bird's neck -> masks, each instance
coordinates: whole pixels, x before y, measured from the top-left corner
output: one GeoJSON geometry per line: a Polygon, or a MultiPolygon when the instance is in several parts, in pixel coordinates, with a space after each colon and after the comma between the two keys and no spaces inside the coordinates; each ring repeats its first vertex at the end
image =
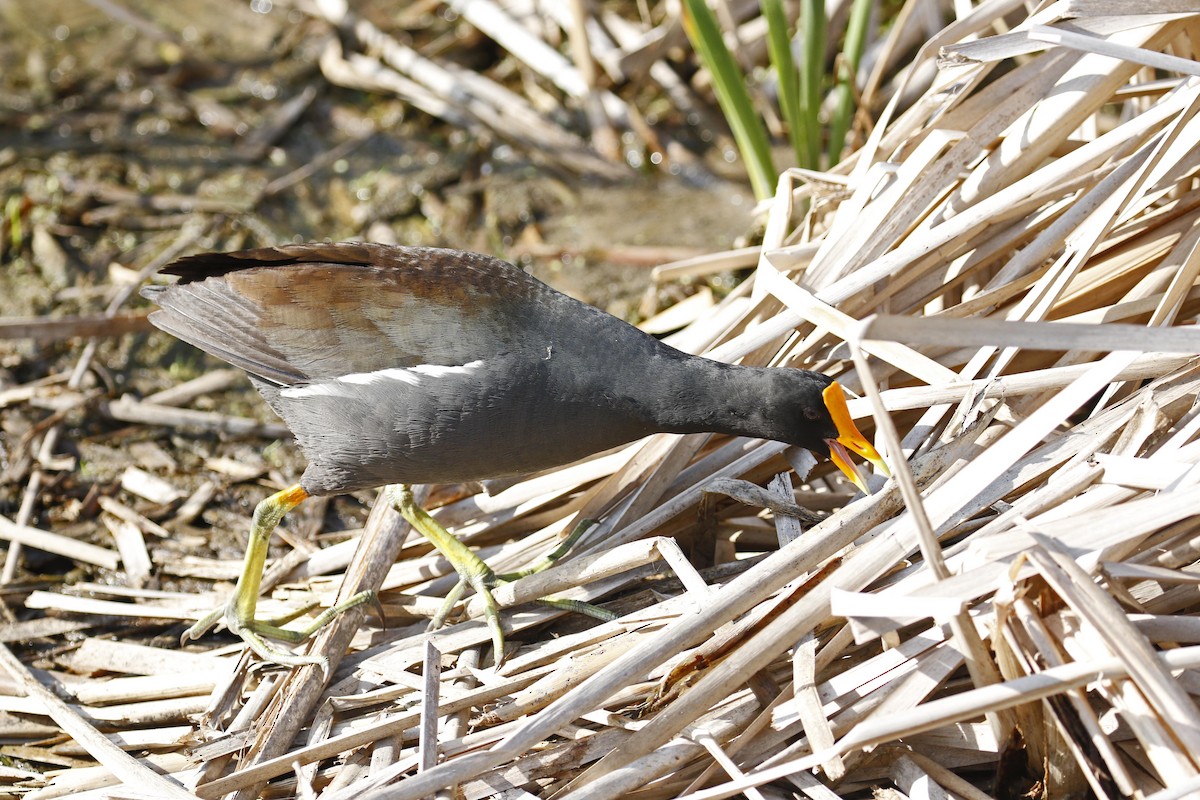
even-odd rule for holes
{"type": "Polygon", "coordinates": [[[639,387],[629,386],[631,396],[646,398],[656,427],[664,432],[683,433],[708,432],[756,438],[778,438],[779,432],[772,420],[768,403],[770,370],[726,364],[699,357],[686,357],[661,360],[641,378],[639,387]]]}

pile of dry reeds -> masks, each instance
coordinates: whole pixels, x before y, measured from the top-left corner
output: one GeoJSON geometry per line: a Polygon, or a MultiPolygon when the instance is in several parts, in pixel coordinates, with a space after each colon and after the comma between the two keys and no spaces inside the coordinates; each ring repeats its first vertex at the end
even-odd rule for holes
{"type": "MultiPolygon", "coordinates": [[[[1062,1],[1022,19],[1023,2],[983,2],[925,45],[907,75],[933,80],[902,114],[888,110],[863,147],[829,173],[791,172],[779,184],[761,248],[663,268],[660,278],[757,263],[753,278],[672,341],[725,360],[823,369],[863,396],[851,408],[876,439],[896,475],[871,496],[853,498],[825,465],[771,442],[666,435],[498,490],[443,504],[435,514],[501,571],[534,560],[583,518],[600,520],[562,564],[497,592],[504,606],[557,592],[612,604],[620,619],[594,625],[526,604],[505,615],[515,653],[497,670],[478,619],[426,635],[423,621],[398,622],[415,593],[437,595],[449,586],[448,569],[385,508],[377,506],[361,538],[275,565],[273,598],[295,605],[313,591],[325,602],[381,581],[388,628],[350,613],[319,634],[312,649],[342,663],[328,689],[318,669],[251,673],[237,645],[201,653],[89,638],[68,660],[76,674],[125,672],[111,680],[60,679],[73,704],[55,698],[31,675],[4,699],[4,711],[46,715],[75,741],[39,744],[71,766],[28,797],[79,795],[233,797],[284,796],[423,798],[452,785],[460,796],[678,797],[842,797],[884,786],[911,796],[981,798],[1026,790],[1049,797],[1181,797],[1200,792],[1200,676],[1200,568],[1199,442],[1200,312],[1200,87],[1196,14],[1145,13],[1191,4],[1062,1]]],[[[223,599],[223,586],[206,597],[90,586],[88,598],[39,591],[27,605],[63,612],[193,619],[223,599]]],[[[152,571],[140,539],[154,524],[115,504],[107,514],[118,548],[71,551],[77,559],[152,571]]],[[[227,580],[237,565],[195,560],[191,574],[227,580]]]]}

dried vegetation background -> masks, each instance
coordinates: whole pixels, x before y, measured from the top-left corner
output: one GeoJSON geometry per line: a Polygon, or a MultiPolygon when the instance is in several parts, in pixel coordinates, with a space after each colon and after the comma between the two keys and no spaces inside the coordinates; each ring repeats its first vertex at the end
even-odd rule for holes
{"type": "MultiPolygon", "coordinates": [[[[124,396],[106,364],[133,335],[70,346],[68,365],[16,349],[6,367],[25,378],[4,390],[7,569],[1,778],[12,796],[424,798],[451,787],[458,797],[766,797],[1188,797],[1200,792],[1199,470],[1200,308],[1200,83],[1198,10],[1185,2],[929,3],[912,0],[876,39],[860,83],[865,106],[853,151],[825,173],[789,171],[763,212],[762,245],[661,266],[660,282],[745,267],[750,277],[670,338],[682,348],[744,363],[802,365],[827,371],[862,396],[851,407],[891,462],[895,477],[856,499],[825,465],[775,443],[698,436],[659,436],[579,464],[472,495],[463,487],[436,487],[427,504],[500,571],[535,561],[581,519],[600,520],[562,564],[497,591],[504,606],[558,591],[605,604],[622,616],[603,625],[525,604],[506,614],[513,651],[497,670],[482,622],[466,621],[429,635],[416,614],[448,588],[447,568],[382,505],[359,527],[327,533],[321,511],[289,519],[265,607],[283,609],[381,584],[384,618],[347,614],[311,643],[338,666],[328,687],[318,670],[250,670],[239,646],[213,637],[182,650],[173,642],[183,625],[225,599],[250,505],[240,491],[259,497],[298,468],[264,444],[284,434],[275,423],[195,407],[237,377],[209,372],[154,396],[124,396]],[[117,480],[96,480],[71,452],[99,440],[127,461],[117,480]],[[229,559],[201,544],[225,536],[229,559]]],[[[603,124],[640,91],[680,99],[705,96],[702,70],[683,77],[662,58],[682,40],[674,17],[569,16],[583,4],[551,3],[569,40],[548,45],[550,82],[526,61],[527,105],[552,94],[593,121],[591,143],[569,125],[530,124],[482,99],[501,86],[328,4],[304,12],[343,33],[319,55],[319,81],[360,84],[477,132],[493,126],[555,168],[607,174],[620,169],[603,124]],[[619,100],[610,70],[573,69],[591,62],[631,64],[619,100]]],[[[206,207],[156,191],[124,197],[63,187],[85,210],[32,233],[34,255],[44,262],[55,238],[136,206],[169,230],[112,254],[125,268],[92,289],[108,301],[109,322],[76,318],[9,321],[6,336],[49,340],[141,328],[139,313],[122,310],[136,283],[177,253],[261,235],[228,220],[249,218],[280,177],[250,199],[251,208],[206,207]]],[[[513,20],[521,3],[453,3],[467,21],[524,57],[536,49],[490,25],[513,20]]],[[[763,34],[752,7],[727,3],[748,53],[763,34]]],[[[10,202],[4,241],[30,217],[10,202]]]]}

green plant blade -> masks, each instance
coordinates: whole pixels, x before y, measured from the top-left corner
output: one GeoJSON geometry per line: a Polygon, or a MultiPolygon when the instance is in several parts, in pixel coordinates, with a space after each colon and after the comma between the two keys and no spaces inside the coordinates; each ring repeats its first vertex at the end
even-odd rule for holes
{"type": "Polygon", "coordinates": [[[856,75],[865,47],[872,6],[871,0],[856,0],[852,7],[841,58],[833,114],[830,125],[829,155],[832,163],[839,160],[855,111],[855,94],[853,88],[856,75]]]}
{"type": "Polygon", "coordinates": [[[769,142],[765,128],[753,106],[744,76],[725,45],[715,16],[703,0],[683,0],[683,26],[699,57],[712,76],[717,99],[728,122],[746,167],[756,197],[763,199],[773,195],[777,173],[770,154],[769,142]]]}
{"type": "Polygon", "coordinates": [[[800,101],[799,74],[792,54],[786,14],[782,0],[761,0],[761,9],[767,24],[767,40],[769,56],[777,77],[780,109],[798,165],[807,169],[816,165],[816,154],[810,150],[808,138],[806,134],[807,126],[816,122],[804,116],[800,101]]]}
{"type": "Polygon", "coordinates": [[[802,0],[800,26],[804,44],[800,76],[800,113],[807,122],[802,132],[808,140],[808,152],[812,154],[811,168],[820,168],[819,155],[821,151],[821,129],[819,117],[824,61],[826,16],[823,0],[802,0]]]}

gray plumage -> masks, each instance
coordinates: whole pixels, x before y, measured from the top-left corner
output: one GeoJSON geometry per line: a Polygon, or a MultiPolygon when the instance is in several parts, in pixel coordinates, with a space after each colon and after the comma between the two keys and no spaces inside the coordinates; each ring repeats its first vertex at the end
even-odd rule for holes
{"type": "Polygon", "coordinates": [[[839,435],[820,396],[830,379],[804,370],[743,368],[685,354],[599,310],[561,294],[513,266],[490,257],[451,250],[345,243],[293,245],[180,259],[164,271],[182,277],[175,285],[142,290],[161,307],[149,317],[156,326],[247,371],[258,389],[294,433],[309,462],[300,484],[311,494],[333,494],[394,483],[449,483],[526,473],[557,466],[655,432],[716,432],[774,439],[828,454],[825,440],[839,435]]]}

